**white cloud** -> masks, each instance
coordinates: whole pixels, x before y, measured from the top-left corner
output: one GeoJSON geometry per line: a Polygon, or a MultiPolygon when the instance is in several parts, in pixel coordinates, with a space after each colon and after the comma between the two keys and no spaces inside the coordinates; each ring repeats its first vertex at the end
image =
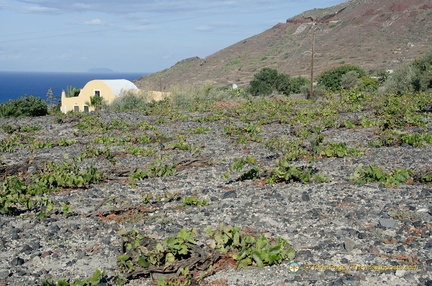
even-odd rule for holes
{"type": "Polygon", "coordinates": [[[80,10],[90,10],[92,6],[88,4],[84,3],[73,3],[72,6],[72,8],[80,10]]]}
{"type": "Polygon", "coordinates": [[[138,24],[139,25],[135,25],[123,26],[122,29],[130,31],[138,31],[151,30],[160,28],[160,26],[156,25],[138,24]]]}
{"type": "Polygon", "coordinates": [[[208,31],[212,31],[221,28],[234,27],[238,27],[238,24],[230,22],[213,22],[206,25],[202,25],[195,27],[195,29],[193,30],[206,32],[208,31]]]}
{"type": "Polygon", "coordinates": [[[98,18],[94,18],[96,19],[86,20],[81,23],[85,25],[96,26],[108,26],[109,24],[109,23],[102,20],[98,18]]]}
{"type": "Polygon", "coordinates": [[[204,32],[214,30],[214,27],[207,25],[201,25],[203,26],[199,26],[195,27],[195,30],[199,31],[203,31],[204,32]]]}
{"type": "Polygon", "coordinates": [[[51,7],[35,6],[25,6],[24,8],[24,12],[27,13],[59,13],[62,11],[56,8],[51,7]]]}

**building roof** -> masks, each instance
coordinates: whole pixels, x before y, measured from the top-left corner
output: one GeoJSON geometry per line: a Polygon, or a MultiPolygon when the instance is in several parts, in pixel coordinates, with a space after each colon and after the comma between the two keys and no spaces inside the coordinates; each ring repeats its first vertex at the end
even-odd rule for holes
{"type": "Polygon", "coordinates": [[[111,89],[115,96],[123,95],[122,94],[122,92],[128,90],[138,90],[137,86],[135,84],[128,80],[124,79],[117,79],[113,80],[100,80],[103,82],[111,89]]]}

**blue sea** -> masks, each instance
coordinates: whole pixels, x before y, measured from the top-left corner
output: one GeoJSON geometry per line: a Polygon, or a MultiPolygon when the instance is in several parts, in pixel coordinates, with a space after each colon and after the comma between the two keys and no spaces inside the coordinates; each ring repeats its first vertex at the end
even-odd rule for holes
{"type": "Polygon", "coordinates": [[[52,89],[54,95],[61,96],[62,90],[66,90],[67,86],[72,86],[76,88],[83,88],[86,83],[92,80],[99,79],[126,79],[132,81],[150,73],[118,73],[114,72],[110,73],[94,73],[62,72],[14,72],[0,71],[0,102],[6,102],[10,100],[14,100],[21,96],[28,95],[40,97],[46,101],[46,95],[49,89],[52,89]]]}

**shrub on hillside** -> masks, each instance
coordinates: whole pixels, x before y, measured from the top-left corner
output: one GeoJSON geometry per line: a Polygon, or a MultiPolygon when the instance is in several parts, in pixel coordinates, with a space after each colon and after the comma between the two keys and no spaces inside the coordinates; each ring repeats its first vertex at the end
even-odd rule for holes
{"type": "Polygon", "coordinates": [[[255,74],[253,79],[250,83],[249,91],[252,95],[256,96],[261,95],[270,95],[276,88],[276,83],[278,79],[278,71],[274,69],[270,68],[264,68],[259,71],[259,72],[255,74]]]}
{"type": "Polygon", "coordinates": [[[278,77],[279,74],[277,70],[272,68],[263,68],[261,71],[254,75],[254,78],[262,82],[264,82],[268,84],[269,86],[274,87],[275,87],[278,77]]]}
{"type": "Polygon", "coordinates": [[[341,76],[341,86],[342,88],[347,90],[355,88],[358,88],[361,84],[363,82],[361,82],[359,74],[355,71],[350,71],[341,76]]]}
{"type": "Polygon", "coordinates": [[[277,77],[275,85],[277,90],[282,93],[286,95],[292,94],[291,93],[291,88],[292,90],[291,83],[291,79],[290,75],[282,73],[279,73],[277,77]]]}
{"type": "Polygon", "coordinates": [[[43,116],[48,113],[48,109],[47,104],[43,99],[39,97],[29,96],[23,96],[15,100],[10,100],[6,103],[2,103],[0,106],[0,115],[3,117],[16,117],[37,116],[43,116]]]}
{"type": "Polygon", "coordinates": [[[308,83],[307,79],[301,77],[293,78],[288,74],[280,73],[276,70],[271,68],[263,68],[261,71],[254,75],[254,77],[250,84],[248,91],[251,94],[255,96],[264,95],[269,95],[275,91],[287,95],[294,93],[300,93],[302,86],[308,83]]]}
{"type": "Polygon", "coordinates": [[[350,72],[356,72],[358,75],[358,77],[362,77],[366,75],[365,71],[359,67],[358,66],[350,65],[344,65],[325,71],[318,76],[318,84],[324,86],[332,91],[337,91],[341,89],[342,87],[342,79],[344,75],[350,72]]]}
{"type": "Polygon", "coordinates": [[[380,83],[380,82],[378,79],[369,77],[370,76],[364,76],[360,78],[361,82],[361,88],[362,90],[371,92],[372,91],[377,91],[379,87],[380,83]]]}
{"type": "Polygon", "coordinates": [[[270,95],[273,91],[273,87],[266,83],[257,79],[253,79],[250,83],[250,86],[248,91],[254,96],[264,95],[270,95]]]}
{"type": "Polygon", "coordinates": [[[295,94],[302,93],[302,87],[304,86],[308,86],[310,85],[310,81],[303,77],[299,76],[295,78],[291,78],[291,82],[290,80],[291,86],[291,93],[295,94]]]}
{"type": "Polygon", "coordinates": [[[424,56],[414,61],[412,65],[416,71],[417,77],[416,81],[414,82],[416,91],[425,91],[432,87],[432,51],[430,52],[424,56]]]}
{"type": "Polygon", "coordinates": [[[402,93],[412,91],[425,91],[432,88],[432,51],[424,56],[416,60],[412,63],[404,66],[398,70],[394,72],[386,82],[385,88],[387,92],[397,92],[402,93]]]}

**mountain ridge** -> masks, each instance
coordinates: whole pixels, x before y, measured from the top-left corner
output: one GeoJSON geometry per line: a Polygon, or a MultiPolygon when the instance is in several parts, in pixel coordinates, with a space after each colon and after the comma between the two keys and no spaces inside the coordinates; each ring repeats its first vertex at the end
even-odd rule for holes
{"type": "Polygon", "coordinates": [[[432,45],[432,38],[429,31],[432,30],[432,11],[432,0],[413,0],[408,3],[401,0],[353,0],[323,9],[312,9],[290,18],[284,23],[279,23],[263,32],[243,40],[203,58],[193,57],[179,61],[168,69],[142,77],[135,82],[139,88],[167,91],[182,85],[193,85],[209,83],[219,87],[234,84],[245,86],[262,67],[269,67],[294,76],[310,77],[312,38],[312,29],[315,29],[314,73],[317,75],[323,71],[342,64],[355,64],[366,70],[395,70],[402,64],[410,62],[429,50],[432,45]],[[336,13],[333,17],[326,17],[336,13]]]}

